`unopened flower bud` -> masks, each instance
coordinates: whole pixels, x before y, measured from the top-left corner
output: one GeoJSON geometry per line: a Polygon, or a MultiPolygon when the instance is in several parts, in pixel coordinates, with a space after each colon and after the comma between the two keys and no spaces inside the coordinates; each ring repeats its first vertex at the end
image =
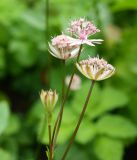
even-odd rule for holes
{"type": "Polygon", "coordinates": [[[58,95],[57,95],[56,91],[51,91],[53,90],[46,91],[42,90],[40,94],[40,97],[46,111],[49,115],[51,115],[53,111],[58,99],[58,95]]]}

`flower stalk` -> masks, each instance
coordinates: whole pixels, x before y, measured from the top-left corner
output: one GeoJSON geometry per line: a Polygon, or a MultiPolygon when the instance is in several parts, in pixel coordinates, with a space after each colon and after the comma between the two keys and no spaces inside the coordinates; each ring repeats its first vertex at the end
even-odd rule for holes
{"type": "MultiPolygon", "coordinates": [[[[74,66],[74,69],[70,79],[69,85],[68,85],[66,93],[62,102],[62,103],[59,114],[58,114],[54,127],[52,139],[53,148],[53,150],[56,143],[57,138],[59,133],[60,128],[63,115],[64,107],[65,103],[69,93],[72,82],[75,72],[76,68],[74,66]]],[[[78,62],[79,60],[83,45],[81,43],[78,54],[76,61],[78,62]]]]}
{"type": "MultiPolygon", "coordinates": [[[[45,133],[46,127],[46,125],[45,125],[47,121],[47,117],[45,113],[44,118],[44,122],[42,128],[38,137],[38,141],[40,142],[40,139],[42,139],[45,133]]],[[[36,153],[36,160],[40,158],[39,157],[41,145],[40,143],[39,142],[37,148],[36,153]]]]}
{"type": "MultiPolygon", "coordinates": [[[[66,61],[64,59],[62,63],[64,64],[62,64],[63,72],[62,85],[62,101],[63,101],[65,94],[65,65],[66,61]]],[[[61,103],[62,103],[62,102],[61,101],[61,103]]]]}
{"type": "Polygon", "coordinates": [[[66,157],[68,152],[71,147],[71,146],[73,143],[79,128],[84,116],[85,112],[87,108],[90,97],[95,83],[95,81],[90,81],[92,82],[87,96],[86,100],[81,113],[77,124],[75,129],[70,140],[68,145],[63,155],[61,160],[65,160],[66,157]]]}
{"type": "Polygon", "coordinates": [[[51,140],[52,134],[51,128],[51,124],[48,124],[48,128],[49,136],[49,160],[52,160],[52,156],[53,158],[52,153],[51,140]]]}
{"type": "MultiPolygon", "coordinates": [[[[61,104],[60,109],[58,114],[54,125],[53,130],[51,129],[52,115],[56,104],[58,99],[58,94],[54,91],[51,90],[47,91],[42,90],[40,96],[47,118],[48,129],[49,139],[49,147],[47,152],[48,160],[53,160],[54,156],[54,151],[56,143],[59,133],[62,121],[64,109],[65,104],[69,94],[70,89],[72,89],[76,90],[80,86],[80,82],[76,76],[75,72],[77,68],[83,75],[89,79],[90,79],[91,83],[85,102],[77,123],[73,133],[68,144],[68,145],[65,150],[61,160],[65,160],[70,149],[73,143],[78,131],[81,124],[88,105],[89,100],[92,93],[93,88],[96,81],[99,81],[104,80],[112,76],[115,72],[115,67],[114,67],[105,60],[103,58],[95,57],[90,57],[87,59],[83,60],[79,62],[81,52],[84,44],[91,46],[95,46],[97,44],[101,44],[103,40],[101,39],[90,39],[90,37],[100,31],[92,22],[87,20],[84,18],[80,18],[80,19],[72,21],[70,24],[69,28],[67,30],[71,35],[71,36],[63,34],[57,36],[51,39],[51,42],[47,44],[49,44],[49,51],[51,55],[58,59],[61,59],[62,63],[63,72],[62,83],[61,104]],[[74,58],[75,56],[76,58],[76,68],[74,65],[74,68],[70,77],[66,78],[66,82],[65,79],[65,64],[68,59],[74,58]],[[65,93],[65,81],[67,85],[68,86],[65,93]],[[73,79],[78,83],[73,83],[73,79]]],[[[44,130],[42,128],[42,132],[44,132],[45,131],[45,126],[43,126],[44,130]]],[[[40,137],[43,137],[44,133],[42,133],[40,137]]]]}
{"type": "MultiPolygon", "coordinates": [[[[48,128],[49,136],[49,151],[47,157],[48,155],[49,160],[52,160],[53,155],[52,148],[52,134],[51,127],[52,117],[53,111],[58,100],[58,93],[57,95],[56,91],[52,91],[51,89],[47,91],[42,90],[40,94],[41,101],[43,105],[45,113],[45,117],[47,117],[48,128]]],[[[43,137],[45,130],[45,125],[46,127],[45,122],[42,128],[42,132],[40,136],[43,137]]]]}

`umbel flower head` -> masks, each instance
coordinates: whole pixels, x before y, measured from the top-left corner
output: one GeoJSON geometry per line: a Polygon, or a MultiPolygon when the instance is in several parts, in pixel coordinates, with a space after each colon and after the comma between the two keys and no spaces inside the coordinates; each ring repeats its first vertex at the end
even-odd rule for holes
{"type": "Polygon", "coordinates": [[[74,39],[72,46],[73,45],[78,44],[76,45],[84,44],[84,43],[89,45],[92,46],[96,46],[93,44],[99,44],[104,40],[100,39],[88,39],[89,36],[93,35],[98,32],[100,32],[100,31],[92,22],[88,21],[84,18],[80,18],[80,19],[72,21],[69,28],[66,30],[71,33],[71,35],[75,37],[76,38],[78,39],[74,39]]]}
{"type": "Polygon", "coordinates": [[[51,55],[52,55],[57,58],[66,60],[67,59],[75,57],[78,54],[79,50],[79,45],[73,45],[73,46],[71,45],[73,38],[65,35],[63,34],[61,35],[60,35],[56,37],[51,40],[51,44],[50,42],[49,45],[51,55]]]}
{"type": "Polygon", "coordinates": [[[83,75],[92,80],[98,81],[106,79],[110,77],[115,73],[115,69],[112,65],[107,63],[107,61],[101,58],[101,59],[98,57],[91,58],[91,56],[89,59],[80,61],[79,63],[76,63],[76,65],[78,69],[83,75]]]}
{"type": "Polygon", "coordinates": [[[46,91],[42,90],[40,94],[40,96],[42,103],[45,108],[47,112],[47,113],[51,115],[53,111],[58,99],[58,95],[57,95],[56,91],[51,91],[53,90],[46,91]]]}

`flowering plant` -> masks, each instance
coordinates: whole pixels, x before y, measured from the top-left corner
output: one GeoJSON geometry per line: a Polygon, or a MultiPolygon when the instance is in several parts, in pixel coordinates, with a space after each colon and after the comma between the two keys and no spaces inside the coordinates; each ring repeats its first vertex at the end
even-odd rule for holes
{"type": "MultiPolygon", "coordinates": [[[[91,85],[88,92],[86,99],[85,97],[85,102],[77,123],[73,133],[67,146],[61,158],[61,160],[65,160],[67,156],[67,154],[71,147],[75,138],[82,121],[86,110],[88,105],[89,100],[95,83],[96,81],[100,81],[106,79],[110,77],[115,73],[115,69],[112,65],[107,63],[107,61],[101,58],[97,57],[90,57],[87,59],[79,62],[79,59],[83,48],[85,44],[91,46],[95,46],[95,44],[100,44],[104,40],[100,39],[89,39],[89,37],[95,34],[100,31],[92,22],[88,21],[84,18],[80,18],[79,20],[72,21],[70,24],[69,28],[67,30],[70,34],[69,36],[64,34],[58,35],[59,36],[53,38],[49,44],[49,51],[51,55],[65,62],[68,59],[76,57],[76,61],[72,75],[65,80],[65,75],[63,80],[62,89],[62,97],[60,110],[57,117],[54,125],[52,130],[51,122],[52,120],[51,118],[54,113],[54,108],[58,99],[58,94],[54,91],[51,90],[47,91],[42,90],[40,96],[43,106],[44,106],[46,115],[48,115],[47,117],[49,136],[49,146],[47,150],[47,156],[49,160],[53,160],[54,158],[54,154],[56,143],[58,139],[58,136],[63,118],[63,114],[66,101],[69,94],[70,89],[75,90],[80,89],[81,80],[79,78],[75,73],[76,72],[76,68],[86,77],[91,81],[91,85]],[[66,93],[65,94],[64,88],[64,84],[66,81],[67,87],[66,93]]],[[[64,62],[64,66],[65,68],[65,64],[64,62]]]]}

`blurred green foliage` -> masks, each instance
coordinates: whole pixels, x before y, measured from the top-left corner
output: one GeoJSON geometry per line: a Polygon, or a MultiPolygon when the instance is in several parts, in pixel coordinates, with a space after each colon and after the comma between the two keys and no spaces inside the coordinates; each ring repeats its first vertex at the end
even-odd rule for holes
{"type": "MultiPolygon", "coordinates": [[[[105,58],[116,67],[116,75],[105,81],[97,83],[93,91],[93,95],[89,103],[85,117],[77,135],[75,142],[68,156],[67,160],[90,160],[92,156],[92,160],[123,160],[125,148],[136,141],[137,133],[137,80],[137,44],[137,1],[125,0],[85,0],[49,0],[49,17],[46,16],[46,0],[0,0],[0,89],[0,160],[34,160],[36,156],[36,149],[38,144],[37,140],[43,124],[43,110],[38,93],[42,88],[46,89],[50,87],[57,90],[61,96],[62,70],[62,65],[60,61],[55,59],[49,55],[46,44],[50,37],[58,35],[62,32],[66,32],[65,29],[70,20],[82,17],[86,17],[95,23],[102,31],[96,37],[104,39],[103,44],[95,47],[85,47],[81,56],[81,59],[98,54],[105,58]],[[47,29],[46,22],[48,18],[49,26],[47,29]]],[[[89,81],[81,75],[82,81],[82,85],[80,90],[70,93],[69,99],[66,105],[61,129],[55,154],[55,160],[59,160],[61,155],[70,137],[75,126],[83,104],[89,87],[89,81]]],[[[66,71],[70,75],[72,71],[73,60],[66,63],[67,68],[66,71]]],[[[44,138],[40,137],[40,142],[47,145],[48,141],[47,129],[44,138]]],[[[59,110],[60,103],[58,103],[53,120],[55,121],[56,116],[59,110]]]]}

